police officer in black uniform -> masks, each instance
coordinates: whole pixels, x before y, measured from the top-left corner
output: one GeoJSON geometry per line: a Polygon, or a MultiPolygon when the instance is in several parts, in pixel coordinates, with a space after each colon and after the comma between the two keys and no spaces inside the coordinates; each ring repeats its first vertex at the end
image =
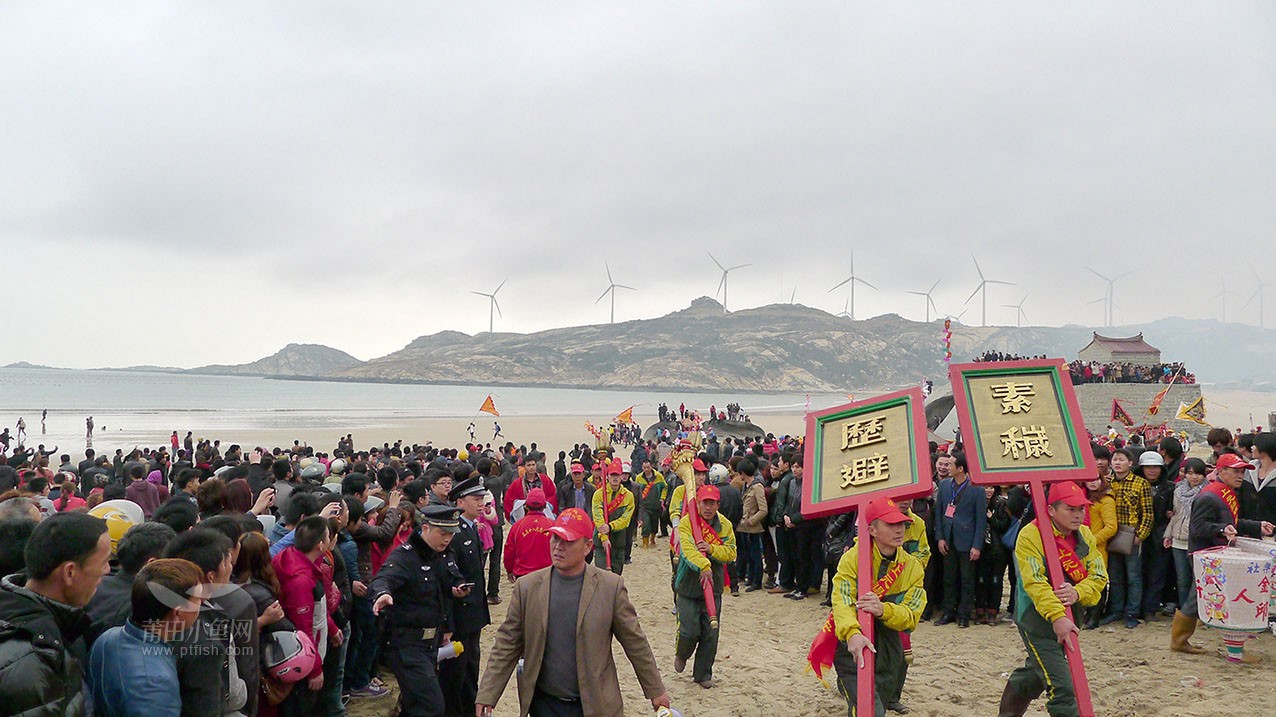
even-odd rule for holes
{"type": "Polygon", "coordinates": [[[448,496],[460,510],[460,531],[453,540],[449,549],[462,576],[462,585],[472,587],[466,595],[454,601],[453,613],[455,629],[453,638],[464,646],[463,654],[440,665],[440,681],[443,687],[447,716],[452,717],[471,717],[475,714],[477,689],[480,672],[480,641],[482,629],[490,623],[489,607],[482,588],[485,577],[482,546],[475,521],[479,518],[485,498],[486,490],[476,472],[468,478],[456,483],[448,496]]]}
{"type": "Polygon", "coordinates": [[[460,510],[452,506],[432,505],[421,511],[422,527],[401,546],[392,551],[370,586],[374,615],[386,614],[389,649],[388,660],[400,688],[401,717],[439,717],[445,713],[445,703],[436,664],[438,647],[452,638],[454,603],[470,594],[448,548],[461,529],[458,517],[460,510]]]}

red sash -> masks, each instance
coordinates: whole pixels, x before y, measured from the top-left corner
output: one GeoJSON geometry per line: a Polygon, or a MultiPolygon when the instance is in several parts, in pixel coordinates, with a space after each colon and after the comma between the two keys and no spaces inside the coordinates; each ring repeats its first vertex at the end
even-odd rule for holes
{"type": "MultiPolygon", "coordinates": [[[[1078,538],[1076,532],[1065,536],[1061,536],[1055,533],[1055,544],[1064,573],[1069,582],[1075,585],[1089,576],[1083,560],[1076,553],[1075,548],[1078,538]]],[[[1041,536],[1042,522],[1034,519],[1033,523],[1041,536]]]]}
{"type": "MultiPolygon", "coordinates": [[[[623,492],[618,488],[613,500],[609,501],[604,500],[605,506],[605,512],[604,519],[609,522],[612,518],[612,512],[623,505],[623,492]]],[[[607,495],[604,491],[604,497],[607,495]]]]}
{"type": "Polygon", "coordinates": [[[653,480],[645,485],[641,496],[641,500],[646,500],[651,490],[655,487],[656,484],[653,478],[653,480]]]}
{"type": "MultiPolygon", "coordinates": [[[[817,678],[824,682],[823,672],[832,666],[838,642],[835,630],[834,614],[830,612],[826,620],[815,637],[808,652],[808,670],[814,672],[817,678]]],[[[881,599],[885,596],[901,576],[904,569],[904,561],[896,560],[883,576],[874,582],[871,591],[881,599]]]]}
{"type": "Polygon", "coordinates": [[[1234,524],[1239,518],[1239,503],[1235,491],[1221,482],[1216,480],[1207,484],[1202,490],[1202,492],[1210,492],[1220,497],[1231,512],[1234,524]]]}

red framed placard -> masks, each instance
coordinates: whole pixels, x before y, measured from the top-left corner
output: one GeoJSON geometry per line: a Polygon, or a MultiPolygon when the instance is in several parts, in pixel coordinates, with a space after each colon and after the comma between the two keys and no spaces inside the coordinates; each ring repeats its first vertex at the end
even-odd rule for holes
{"type": "Polygon", "coordinates": [[[816,517],[849,511],[873,498],[900,498],[928,493],[932,486],[923,397],[920,388],[912,388],[807,414],[802,509],[804,517],[816,517]]]}
{"type": "Polygon", "coordinates": [[[950,378],[970,475],[974,483],[999,485],[1037,481],[1090,480],[1098,473],[1074,389],[1062,358],[1040,360],[955,364],[950,367],[950,378]]]}
{"type": "MultiPolygon", "coordinates": [[[[1047,483],[1092,480],[1098,473],[1070,376],[1062,359],[1040,360],[959,364],[950,366],[950,376],[970,479],[977,484],[1028,483],[1036,516],[1047,516],[1047,483]]],[[[1080,717],[1091,717],[1095,715],[1078,635],[1070,634],[1065,649],[1080,717]]],[[[1063,584],[1064,575],[1053,530],[1041,530],[1041,538],[1050,584],[1063,584]]]]}

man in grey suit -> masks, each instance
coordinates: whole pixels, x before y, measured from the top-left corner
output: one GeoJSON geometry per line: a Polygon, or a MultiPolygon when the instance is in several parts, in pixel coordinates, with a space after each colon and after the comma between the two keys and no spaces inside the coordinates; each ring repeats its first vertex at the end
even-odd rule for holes
{"type": "Polygon", "coordinates": [[[573,508],[564,510],[549,530],[553,565],[517,579],[507,614],[496,636],[478,691],[476,717],[489,717],[521,657],[524,665],[517,682],[521,717],[623,717],[625,713],[611,646],[613,637],[620,642],[635,671],[645,696],[657,707],[671,704],[652,652],[620,576],[585,563],[585,557],[593,552],[593,521],[584,510],[573,508]]]}
{"type": "Polygon", "coordinates": [[[984,489],[971,483],[967,469],[967,460],[963,453],[957,452],[952,455],[952,477],[941,481],[938,487],[935,508],[937,547],[943,557],[944,571],[944,614],[935,625],[944,625],[956,621],[960,629],[968,627],[972,612],[975,587],[975,561],[979,560],[987,522],[987,501],[984,489]]]}

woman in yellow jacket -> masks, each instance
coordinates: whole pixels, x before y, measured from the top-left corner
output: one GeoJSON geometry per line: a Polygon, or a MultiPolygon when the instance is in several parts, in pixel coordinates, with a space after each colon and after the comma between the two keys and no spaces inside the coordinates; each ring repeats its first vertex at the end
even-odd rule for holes
{"type": "MultiPolygon", "coordinates": [[[[1115,500],[1111,493],[1110,481],[1105,477],[1099,477],[1085,483],[1086,495],[1090,501],[1088,523],[1096,544],[1096,550],[1106,569],[1108,562],[1106,543],[1116,535],[1118,527],[1115,500]]],[[[1093,629],[1098,626],[1098,622],[1106,607],[1108,592],[1106,586],[1098,605],[1088,610],[1084,622],[1085,629],[1093,629]]]]}

